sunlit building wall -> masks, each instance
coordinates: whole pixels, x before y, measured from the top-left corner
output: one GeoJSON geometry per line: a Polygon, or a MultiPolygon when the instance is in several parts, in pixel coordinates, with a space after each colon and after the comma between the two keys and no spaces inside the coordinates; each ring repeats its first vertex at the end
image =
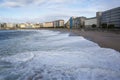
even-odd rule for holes
{"type": "Polygon", "coordinates": [[[73,28],[83,28],[84,26],[85,21],[86,17],[78,17],[74,18],[74,23],[73,26],[74,24],[73,28]]]}
{"type": "Polygon", "coordinates": [[[66,28],[70,29],[70,21],[68,20],[65,25],[66,28]]]}
{"type": "Polygon", "coordinates": [[[93,18],[87,18],[85,21],[85,26],[86,28],[91,27],[93,26],[91,25],[96,25],[97,27],[97,18],[95,17],[91,17],[93,18]]]}
{"type": "Polygon", "coordinates": [[[101,27],[101,24],[102,12],[96,12],[97,22],[97,27],[101,27]]]}
{"type": "Polygon", "coordinates": [[[6,23],[6,29],[11,29],[16,28],[16,24],[12,23],[6,23]]]}
{"type": "Polygon", "coordinates": [[[64,27],[64,20],[55,20],[57,21],[53,21],[53,24],[54,28],[57,27],[64,27]]]}
{"type": "Polygon", "coordinates": [[[35,23],[37,24],[32,24],[32,28],[40,28],[40,24],[39,24],[35,23]]]}
{"type": "Polygon", "coordinates": [[[25,23],[21,23],[20,25],[19,23],[19,28],[26,28],[27,25],[25,23]]]}
{"type": "Polygon", "coordinates": [[[53,26],[53,22],[45,22],[44,24],[43,22],[43,27],[50,28],[54,27],[53,26]]]}

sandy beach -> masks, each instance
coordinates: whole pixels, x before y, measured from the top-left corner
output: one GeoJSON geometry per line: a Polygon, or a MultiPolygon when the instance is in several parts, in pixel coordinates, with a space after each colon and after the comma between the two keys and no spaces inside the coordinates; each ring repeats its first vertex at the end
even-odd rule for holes
{"type": "Polygon", "coordinates": [[[87,39],[96,43],[101,47],[105,48],[109,48],[114,49],[120,52],[120,41],[119,43],[120,39],[120,35],[119,31],[115,32],[109,31],[101,31],[103,30],[99,31],[95,31],[89,30],[87,31],[75,29],[70,30],[66,29],[59,29],[55,28],[57,29],[49,29],[51,30],[63,32],[69,32],[70,34],[70,36],[82,36],[87,39]]]}

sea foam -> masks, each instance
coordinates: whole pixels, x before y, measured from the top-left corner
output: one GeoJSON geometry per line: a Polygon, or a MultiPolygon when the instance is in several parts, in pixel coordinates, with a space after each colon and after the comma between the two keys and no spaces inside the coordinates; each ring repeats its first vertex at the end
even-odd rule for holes
{"type": "MultiPolygon", "coordinates": [[[[10,63],[14,66],[13,67],[7,68],[1,71],[0,72],[0,79],[7,80],[8,78],[12,80],[119,80],[120,78],[120,53],[112,49],[106,48],[102,48],[98,46],[99,45],[95,43],[88,40],[87,40],[81,36],[69,36],[69,33],[63,33],[46,30],[41,30],[39,31],[35,30],[36,34],[32,34],[28,36],[24,37],[22,37],[19,43],[25,46],[22,48],[29,48],[29,50],[25,52],[19,53],[15,53],[17,54],[5,57],[2,57],[0,60],[10,63]],[[26,43],[21,43],[24,42],[26,43]]],[[[10,39],[13,40],[14,42],[14,39],[10,39]]]]}

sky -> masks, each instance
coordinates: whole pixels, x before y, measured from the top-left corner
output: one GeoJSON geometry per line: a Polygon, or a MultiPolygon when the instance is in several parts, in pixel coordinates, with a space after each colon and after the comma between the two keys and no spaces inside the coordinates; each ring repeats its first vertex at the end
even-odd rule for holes
{"type": "Polygon", "coordinates": [[[96,12],[101,11],[103,11],[118,7],[120,7],[120,0],[0,0],[0,22],[13,22],[17,23],[20,22],[31,22],[40,23],[45,22],[52,21],[60,19],[62,19],[66,21],[72,16],[78,17],[82,16],[89,17],[87,18],[96,16],[96,12]]]}

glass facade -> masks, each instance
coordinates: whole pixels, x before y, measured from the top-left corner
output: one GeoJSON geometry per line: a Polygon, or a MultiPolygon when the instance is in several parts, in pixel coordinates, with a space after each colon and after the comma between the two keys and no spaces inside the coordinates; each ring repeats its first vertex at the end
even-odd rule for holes
{"type": "Polygon", "coordinates": [[[116,8],[106,11],[102,13],[102,17],[101,21],[102,23],[113,24],[116,26],[114,27],[120,27],[120,7],[116,8]]]}

